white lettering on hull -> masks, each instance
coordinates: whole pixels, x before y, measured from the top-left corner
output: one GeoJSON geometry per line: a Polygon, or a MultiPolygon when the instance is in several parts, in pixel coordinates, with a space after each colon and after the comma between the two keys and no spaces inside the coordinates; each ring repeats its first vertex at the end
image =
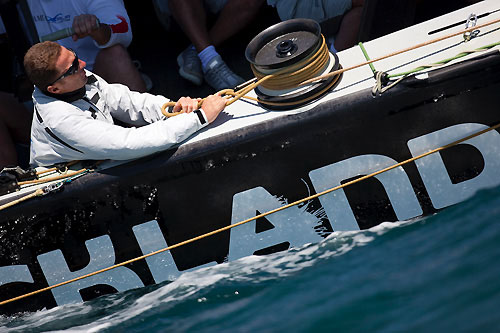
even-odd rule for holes
{"type": "Polygon", "coordinates": [[[10,283],[15,282],[22,282],[33,283],[34,281],[29,270],[27,265],[14,265],[8,266],[0,267],[0,286],[10,283]]]}
{"type": "MultiPolygon", "coordinates": [[[[476,148],[482,154],[484,161],[484,168],[480,174],[473,178],[453,185],[440,154],[435,153],[422,158],[415,161],[427,191],[434,207],[437,209],[443,208],[463,201],[469,198],[482,188],[493,187],[500,184],[500,134],[496,131],[490,131],[468,140],[460,144],[467,144],[476,148]]],[[[460,139],[472,134],[488,128],[488,126],[473,123],[455,125],[408,141],[408,146],[413,156],[417,156],[428,151],[432,150],[460,139]]]]}
{"type": "MultiPolygon", "coordinates": [[[[484,158],[484,167],[481,173],[475,177],[457,184],[452,183],[441,156],[437,153],[418,159],[415,163],[434,207],[438,209],[452,205],[467,199],[480,189],[500,185],[500,134],[494,130],[461,143],[473,146],[484,158]]],[[[228,259],[233,260],[250,255],[259,250],[285,242],[295,247],[323,239],[315,230],[319,222],[315,215],[306,211],[304,207],[294,206],[266,217],[271,226],[260,232],[256,232],[257,221],[253,221],[231,229],[228,259]]],[[[55,250],[37,257],[48,284],[53,285],[115,265],[115,252],[109,236],[105,235],[85,241],[91,260],[85,268],[71,273],[61,251],[55,250]]],[[[369,154],[354,157],[310,171],[309,175],[317,193],[341,184],[344,180],[378,171],[398,162],[387,156],[369,154]]],[[[80,290],[97,285],[109,285],[119,291],[123,291],[144,286],[135,272],[125,267],[119,267],[109,271],[52,289],[52,293],[58,305],[81,302],[80,290]]],[[[423,213],[409,179],[402,166],[375,176],[382,185],[398,219],[402,220],[417,217],[423,213]]],[[[285,205],[285,200],[275,197],[262,187],[256,187],[233,195],[231,224],[257,216],[257,212],[266,212],[285,205]]],[[[486,128],[483,124],[459,124],[407,141],[413,157],[486,128]]],[[[343,189],[322,196],[319,199],[334,230],[355,230],[360,229],[343,189]]],[[[168,247],[156,219],[133,227],[133,232],[144,255],[168,247]]],[[[174,279],[180,275],[170,252],[166,251],[145,259],[156,283],[174,279]]],[[[0,287],[13,282],[34,283],[27,265],[0,266],[0,287]]],[[[187,270],[214,265],[214,262],[187,270]]]]}
{"type": "MultiPolygon", "coordinates": [[[[318,241],[322,239],[313,229],[318,224],[318,219],[310,213],[306,212],[304,208],[294,206],[287,209],[269,215],[265,218],[275,227],[257,234],[255,231],[257,221],[252,221],[231,229],[230,246],[228,258],[230,261],[250,255],[252,255],[255,251],[284,242],[289,242],[292,247],[318,241]]],[[[246,191],[238,193],[233,196],[233,203],[231,224],[233,224],[256,216],[256,211],[265,212],[278,208],[286,204],[268,192],[262,187],[257,187],[246,191]]]]}
{"type": "MultiPolygon", "coordinates": [[[[90,256],[90,263],[84,268],[74,272],[70,271],[62,253],[59,249],[38,256],[37,258],[49,285],[50,286],[72,279],[115,265],[115,252],[109,236],[105,235],[86,241],[86,246],[90,256]]],[[[124,267],[120,267],[92,276],[50,290],[51,291],[58,305],[82,302],[82,298],[79,292],[82,289],[102,284],[111,286],[119,291],[123,291],[144,286],[142,282],[135,272],[128,268],[124,267]]]]}
{"type": "MultiPolygon", "coordinates": [[[[143,254],[148,254],[168,247],[157,221],[153,220],[133,227],[133,231],[143,254]]],[[[175,280],[181,273],[177,268],[170,251],[165,251],[146,258],[146,261],[156,283],[175,280]]],[[[183,271],[184,272],[215,265],[217,263],[213,262],[183,271]]]]}
{"type": "MultiPolygon", "coordinates": [[[[358,176],[363,176],[388,167],[397,164],[398,162],[386,156],[378,155],[363,155],[354,157],[317,169],[310,172],[309,175],[315,189],[318,193],[340,185],[342,181],[358,176]]],[[[416,197],[409,179],[403,168],[401,166],[380,174],[374,177],[383,185],[398,219],[403,220],[418,216],[422,214],[422,209],[416,197]]],[[[342,231],[359,230],[359,226],[343,189],[339,189],[319,197],[321,203],[324,208],[334,231],[342,231]]]]}

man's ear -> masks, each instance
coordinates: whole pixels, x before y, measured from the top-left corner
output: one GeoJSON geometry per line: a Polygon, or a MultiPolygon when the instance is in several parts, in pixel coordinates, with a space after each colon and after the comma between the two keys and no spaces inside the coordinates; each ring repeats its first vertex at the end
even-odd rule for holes
{"type": "Polygon", "coordinates": [[[60,90],[57,86],[51,85],[50,84],[47,88],[47,91],[50,93],[58,93],[60,90]]]}

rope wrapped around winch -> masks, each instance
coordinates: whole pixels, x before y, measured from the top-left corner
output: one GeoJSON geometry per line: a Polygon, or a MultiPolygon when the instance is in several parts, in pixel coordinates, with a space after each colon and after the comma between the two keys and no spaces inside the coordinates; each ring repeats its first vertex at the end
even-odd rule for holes
{"type": "MultiPolygon", "coordinates": [[[[247,93],[259,86],[272,90],[284,90],[298,87],[304,81],[313,78],[322,72],[329,60],[329,51],[323,35],[321,35],[322,41],[318,49],[310,56],[292,65],[277,70],[268,74],[260,72],[253,64],[250,65],[255,78],[250,80],[243,84],[241,89],[237,91],[233,89],[226,89],[222,90],[217,93],[227,99],[226,106],[230,105],[241,98],[252,100],[263,104],[274,105],[298,105],[314,99],[331,88],[338,80],[334,80],[318,93],[298,101],[281,103],[266,101],[250,96],[246,96],[247,93]]],[[[167,109],[175,106],[176,102],[167,102],[161,108],[162,114],[168,117],[176,116],[184,112],[168,112],[167,109]]],[[[199,102],[198,107],[201,107],[204,99],[199,102]]]]}

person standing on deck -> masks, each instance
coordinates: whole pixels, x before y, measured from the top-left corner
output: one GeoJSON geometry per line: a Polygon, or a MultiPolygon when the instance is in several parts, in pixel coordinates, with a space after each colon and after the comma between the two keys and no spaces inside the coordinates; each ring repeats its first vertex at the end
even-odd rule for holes
{"type": "Polygon", "coordinates": [[[197,110],[198,100],[183,96],[174,107],[174,112],[182,110],[186,112],[169,119],[162,115],[161,106],[169,100],[165,97],[131,91],[126,86],[119,84],[109,84],[98,76],[84,69],[86,63],[78,58],[76,53],[54,42],[44,42],[32,46],[25,55],[24,64],[28,78],[36,85],[33,93],[34,111],[31,132],[30,164],[34,166],[44,166],[72,160],[99,160],[103,159],[124,160],[136,158],[164,150],[182,141],[214,120],[225,107],[225,99],[216,95],[212,95],[205,99],[201,108],[197,110]],[[137,127],[125,128],[114,124],[113,118],[137,127]]]}

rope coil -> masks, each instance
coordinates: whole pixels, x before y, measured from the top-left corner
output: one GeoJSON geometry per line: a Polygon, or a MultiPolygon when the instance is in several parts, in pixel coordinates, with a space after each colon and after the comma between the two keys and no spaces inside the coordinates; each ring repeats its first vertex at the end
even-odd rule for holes
{"type": "Polygon", "coordinates": [[[287,67],[282,70],[275,71],[275,74],[267,74],[262,72],[253,64],[250,65],[252,71],[257,79],[258,81],[268,75],[272,75],[272,77],[260,84],[263,87],[270,90],[283,90],[295,88],[302,82],[307,79],[317,76],[325,67],[329,59],[329,52],[323,35],[321,35],[322,39],[319,47],[312,55],[293,65],[287,67]]]}
{"type": "MultiPolygon", "coordinates": [[[[298,87],[300,83],[317,75],[324,69],[330,58],[328,48],[324,36],[321,35],[322,39],[319,47],[312,55],[292,65],[280,69],[270,74],[263,73],[251,63],[251,68],[255,78],[248,81],[249,84],[245,85],[237,93],[232,89],[225,89],[218,92],[219,94],[227,99],[226,106],[228,106],[242,98],[269,105],[289,106],[301,104],[314,99],[330,89],[339,79],[340,75],[323,89],[318,93],[298,101],[290,102],[274,102],[266,101],[246,95],[249,92],[259,86],[272,90],[284,90],[298,87]]],[[[162,114],[169,118],[183,113],[183,111],[170,113],[166,109],[175,106],[176,102],[166,102],[161,108],[162,114]]],[[[201,107],[204,99],[199,102],[198,107],[201,107]]]]}

